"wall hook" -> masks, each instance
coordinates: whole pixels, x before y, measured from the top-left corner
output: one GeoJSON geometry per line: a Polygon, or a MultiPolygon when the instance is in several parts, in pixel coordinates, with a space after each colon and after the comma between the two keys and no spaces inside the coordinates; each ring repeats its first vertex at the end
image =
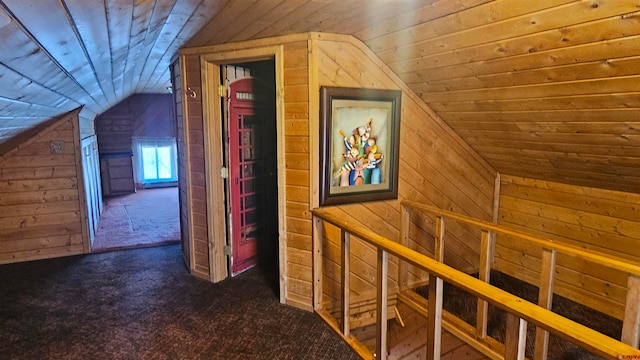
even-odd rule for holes
{"type": "Polygon", "coordinates": [[[187,87],[187,94],[189,97],[194,99],[197,98],[197,93],[192,89],[190,88],[192,87],[187,87]]]}

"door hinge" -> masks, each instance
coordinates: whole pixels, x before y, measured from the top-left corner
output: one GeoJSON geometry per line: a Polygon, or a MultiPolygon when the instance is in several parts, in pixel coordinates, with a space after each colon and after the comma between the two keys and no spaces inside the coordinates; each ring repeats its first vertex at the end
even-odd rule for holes
{"type": "Polygon", "coordinates": [[[225,245],[224,248],[224,254],[225,256],[229,256],[233,255],[231,253],[232,251],[230,246],[229,245],[225,245]]]}
{"type": "Polygon", "coordinates": [[[221,178],[226,179],[228,178],[229,174],[228,168],[222,166],[220,174],[221,178]]]}
{"type": "Polygon", "coordinates": [[[226,97],[227,93],[226,90],[226,86],[221,84],[219,85],[218,86],[218,95],[221,97],[226,97]]]}

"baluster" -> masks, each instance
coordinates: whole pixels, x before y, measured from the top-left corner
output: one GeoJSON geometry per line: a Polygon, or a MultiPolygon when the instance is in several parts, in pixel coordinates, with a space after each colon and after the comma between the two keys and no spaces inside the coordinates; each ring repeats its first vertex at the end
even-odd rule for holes
{"type": "Polygon", "coordinates": [[[350,336],[350,262],[350,234],[343,229],[341,229],[341,241],[342,245],[341,260],[341,280],[342,302],[341,306],[342,320],[342,330],[345,337],[350,336]]]}
{"type": "MultiPolygon", "coordinates": [[[[552,306],[553,292],[554,276],[556,263],[556,250],[543,249],[542,257],[538,305],[548,310],[550,310],[552,306]]],[[[536,328],[536,332],[534,354],[534,360],[543,360],[547,359],[548,353],[549,332],[541,328],[536,328]]]]}
{"type": "MultiPolygon", "coordinates": [[[[427,332],[428,336],[427,349],[427,359],[440,359],[441,351],[442,312],[443,292],[443,280],[430,274],[429,277],[428,325],[427,332]]],[[[444,263],[445,239],[445,235],[446,231],[445,222],[443,217],[438,216],[436,219],[435,244],[434,249],[434,259],[444,263]]]]}
{"type": "MultiPolygon", "coordinates": [[[[481,253],[479,268],[479,279],[487,283],[490,283],[490,274],[492,261],[491,257],[494,237],[492,233],[486,230],[482,230],[481,241],[481,245],[480,249],[481,253]]],[[[488,302],[482,299],[478,298],[477,307],[476,333],[481,338],[486,338],[487,334],[488,312],[488,302]]]]}
{"type": "Polygon", "coordinates": [[[629,274],[627,288],[626,302],[624,316],[621,341],[633,347],[638,348],[640,344],[640,276],[635,274],[629,274]]]}
{"type": "Polygon", "coordinates": [[[506,326],[505,353],[504,358],[510,360],[521,360],[525,358],[526,335],[527,323],[526,321],[511,313],[507,313],[506,326]]]}
{"type": "Polygon", "coordinates": [[[434,248],[434,259],[440,262],[444,262],[444,239],[446,230],[445,229],[445,223],[443,217],[438,216],[436,219],[435,243],[434,248]]]}
{"type": "MultiPolygon", "coordinates": [[[[409,247],[409,238],[410,216],[409,208],[403,204],[401,214],[400,244],[406,247],[409,247]]],[[[408,278],[409,264],[401,259],[399,259],[398,272],[398,282],[400,291],[408,289],[408,278]]]]}
{"type": "Polygon", "coordinates": [[[427,341],[427,359],[429,360],[436,359],[434,360],[440,359],[441,351],[442,319],[443,286],[443,280],[435,275],[430,274],[429,279],[428,296],[427,341]]]}
{"type": "Polygon", "coordinates": [[[388,276],[388,253],[382,249],[378,249],[377,274],[377,315],[376,319],[377,325],[376,333],[377,337],[377,344],[376,349],[377,359],[386,360],[388,352],[387,339],[387,329],[388,315],[387,311],[388,305],[388,287],[387,289],[388,284],[387,280],[388,276]]]}

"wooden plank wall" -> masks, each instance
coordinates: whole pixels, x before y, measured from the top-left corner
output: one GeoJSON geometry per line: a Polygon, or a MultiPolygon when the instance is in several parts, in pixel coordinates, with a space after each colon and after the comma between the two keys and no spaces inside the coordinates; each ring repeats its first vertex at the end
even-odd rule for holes
{"type": "MultiPolygon", "coordinates": [[[[520,229],[538,236],[607,253],[640,262],[640,195],[636,194],[569,185],[554,182],[502,175],[499,217],[499,223],[520,229]]],[[[555,293],[571,299],[619,319],[623,319],[627,279],[623,273],[558,255],[556,271],[555,293]]],[[[526,246],[519,241],[500,236],[497,240],[495,269],[537,285],[539,277],[541,250],[526,246]]]]}
{"type": "Polygon", "coordinates": [[[132,136],[137,137],[149,137],[158,138],[175,137],[175,126],[173,112],[172,95],[168,93],[164,94],[137,94],[132,96],[127,99],[131,104],[131,119],[133,123],[132,130],[132,136]]]}
{"type": "MultiPolygon", "coordinates": [[[[321,85],[366,87],[403,90],[400,161],[400,197],[421,201],[488,220],[492,219],[494,185],[496,173],[467,146],[360,42],[349,36],[309,34],[303,41],[296,35],[221,46],[226,51],[244,49],[261,46],[282,45],[284,57],[284,160],[286,209],[284,231],[286,238],[285,265],[285,303],[305,309],[312,310],[312,231],[310,210],[317,205],[318,144],[319,92],[321,85]]],[[[194,215],[194,246],[200,242],[202,251],[206,251],[206,211],[202,135],[202,104],[200,98],[201,85],[199,55],[216,51],[215,46],[183,52],[182,60],[186,69],[186,85],[196,92],[196,98],[186,98],[189,160],[193,204],[189,207],[194,215]],[[202,217],[203,228],[196,225],[195,213],[202,217]]],[[[335,207],[335,211],[355,222],[372,228],[379,233],[392,239],[398,239],[400,221],[398,201],[388,201],[335,207]]],[[[446,258],[467,272],[477,268],[480,235],[452,225],[450,249],[446,258]],[[470,240],[465,235],[474,236],[470,240]]],[[[362,270],[362,287],[368,287],[373,281],[375,258],[372,251],[364,246],[355,245],[358,260],[353,263],[362,270]]],[[[416,220],[413,237],[422,237],[421,243],[433,241],[432,220],[423,221],[416,220]]],[[[335,238],[335,232],[327,231],[331,238],[335,238]]]]}
{"type": "Polygon", "coordinates": [[[115,153],[131,151],[131,137],[175,137],[175,126],[174,122],[172,96],[168,94],[137,94],[129,97],[96,118],[96,132],[98,136],[100,153],[115,153]]]}
{"type": "Polygon", "coordinates": [[[79,254],[88,251],[85,195],[82,175],[78,110],[47,123],[47,127],[34,136],[24,139],[21,144],[0,155],[0,263],[8,263],[79,254]]]}
{"type": "Polygon", "coordinates": [[[309,100],[309,53],[307,41],[297,41],[284,44],[284,89],[285,131],[284,136],[286,199],[286,218],[285,222],[286,234],[286,302],[291,305],[310,310],[312,293],[312,248],[310,202],[310,188],[311,184],[310,171],[310,137],[309,122],[310,115],[309,100]]]}
{"type": "Polygon", "coordinates": [[[110,196],[135,192],[135,188],[133,176],[133,170],[132,157],[127,153],[122,153],[118,154],[112,154],[102,155],[100,162],[101,173],[103,193],[104,196],[110,196]]]}
{"type": "Polygon", "coordinates": [[[186,174],[188,185],[188,196],[190,224],[192,251],[191,264],[192,274],[210,280],[209,244],[209,233],[207,217],[207,201],[204,136],[200,58],[197,54],[182,57],[184,76],[182,80],[183,90],[183,100],[187,104],[183,104],[185,125],[184,126],[185,138],[184,153],[185,165],[187,169],[186,174]]]}
{"type": "Polygon", "coordinates": [[[186,141],[185,124],[185,120],[183,108],[183,92],[182,81],[183,75],[179,58],[176,58],[171,65],[172,94],[173,94],[174,109],[175,127],[178,162],[179,212],[180,210],[180,221],[181,237],[183,257],[187,263],[187,267],[191,270],[191,241],[190,236],[191,232],[189,210],[189,196],[187,169],[187,163],[183,160],[188,158],[185,146],[186,141]]]}
{"type": "MultiPolygon", "coordinates": [[[[332,86],[389,89],[399,89],[403,91],[401,129],[399,179],[399,200],[409,199],[467,214],[485,220],[492,220],[493,195],[496,173],[485,163],[463,142],[412,92],[385,67],[366,47],[349,37],[319,34],[317,57],[319,85],[332,86]]],[[[384,201],[332,207],[340,216],[367,227],[388,238],[397,240],[399,236],[400,212],[398,201],[384,201]]],[[[463,271],[469,272],[478,271],[480,233],[452,223],[448,226],[445,262],[463,271]]],[[[374,294],[376,253],[374,249],[352,240],[352,284],[356,284],[354,291],[361,296],[374,294]]],[[[411,247],[431,254],[435,227],[434,219],[417,217],[413,219],[411,247]]],[[[338,248],[339,232],[326,229],[330,242],[324,250],[334,260],[336,269],[330,273],[338,277],[331,279],[336,286],[340,279],[337,270],[339,258],[338,248]]],[[[393,277],[390,286],[396,287],[397,263],[391,263],[389,270],[393,277]]],[[[424,280],[423,274],[415,272],[411,281],[418,282],[424,280]]],[[[338,288],[331,290],[325,288],[329,295],[337,294],[338,288]]]]}
{"type": "Polygon", "coordinates": [[[131,138],[133,131],[133,125],[131,119],[131,103],[126,100],[95,118],[95,126],[100,157],[100,163],[103,193],[104,196],[131,193],[135,191],[133,174],[132,153],[132,143],[131,138]]]}
{"type": "Polygon", "coordinates": [[[170,94],[139,94],[129,97],[96,118],[95,123],[101,162],[103,192],[105,196],[129,193],[134,192],[136,188],[135,184],[132,157],[132,137],[175,137],[175,127],[172,106],[172,99],[170,94]]]}
{"type": "Polygon", "coordinates": [[[109,109],[109,110],[95,118],[95,123],[96,132],[100,154],[131,152],[132,148],[131,138],[133,130],[131,102],[126,100],[109,109]]]}
{"type": "MultiPolygon", "coordinates": [[[[309,190],[309,155],[308,62],[306,37],[295,35],[292,40],[288,38],[266,39],[254,42],[226,45],[224,50],[241,50],[273,45],[282,44],[284,48],[284,91],[285,148],[286,188],[282,190],[286,195],[286,211],[287,215],[285,229],[287,248],[285,252],[287,276],[284,301],[295,306],[311,310],[311,236],[309,190]]],[[[215,52],[213,48],[191,50],[180,58],[186,73],[183,83],[197,94],[194,99],[186,95],[185,117],[188,130],[185,147],[189,153],[185,158],[190,168],[187,173],[192,179],[188,181],[192,202],[189,210],[193,215],[192,225],[194,230],[191,237],[194,245],[195,265],[208,273],[208,232],[214,229],[207,229],[206,188],[204,160],[204,140],[201,92],[200,54],[215,52]]],[[[183,89],[183,94],[187,94],[189,89],[183,89]]]]}

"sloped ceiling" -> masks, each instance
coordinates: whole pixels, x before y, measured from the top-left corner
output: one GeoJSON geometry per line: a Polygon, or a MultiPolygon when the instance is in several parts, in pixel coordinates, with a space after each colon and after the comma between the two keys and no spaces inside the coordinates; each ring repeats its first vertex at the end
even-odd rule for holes
{"type": "Polygon", "coordinates": [[[0,131],[6,136],[28,125],[83,105],[82,118],[89,125],[94,117],[133,93],[165,93],[169,82],[169,63],[179,47],[208,45],[310,31],[350,34],[364,42],[408,85],[499,172],[512,175],[640,193],[640,1],[630,0],[319,0],[235,0],[231,1],[207,0],[0,0],[0,131]]]}

